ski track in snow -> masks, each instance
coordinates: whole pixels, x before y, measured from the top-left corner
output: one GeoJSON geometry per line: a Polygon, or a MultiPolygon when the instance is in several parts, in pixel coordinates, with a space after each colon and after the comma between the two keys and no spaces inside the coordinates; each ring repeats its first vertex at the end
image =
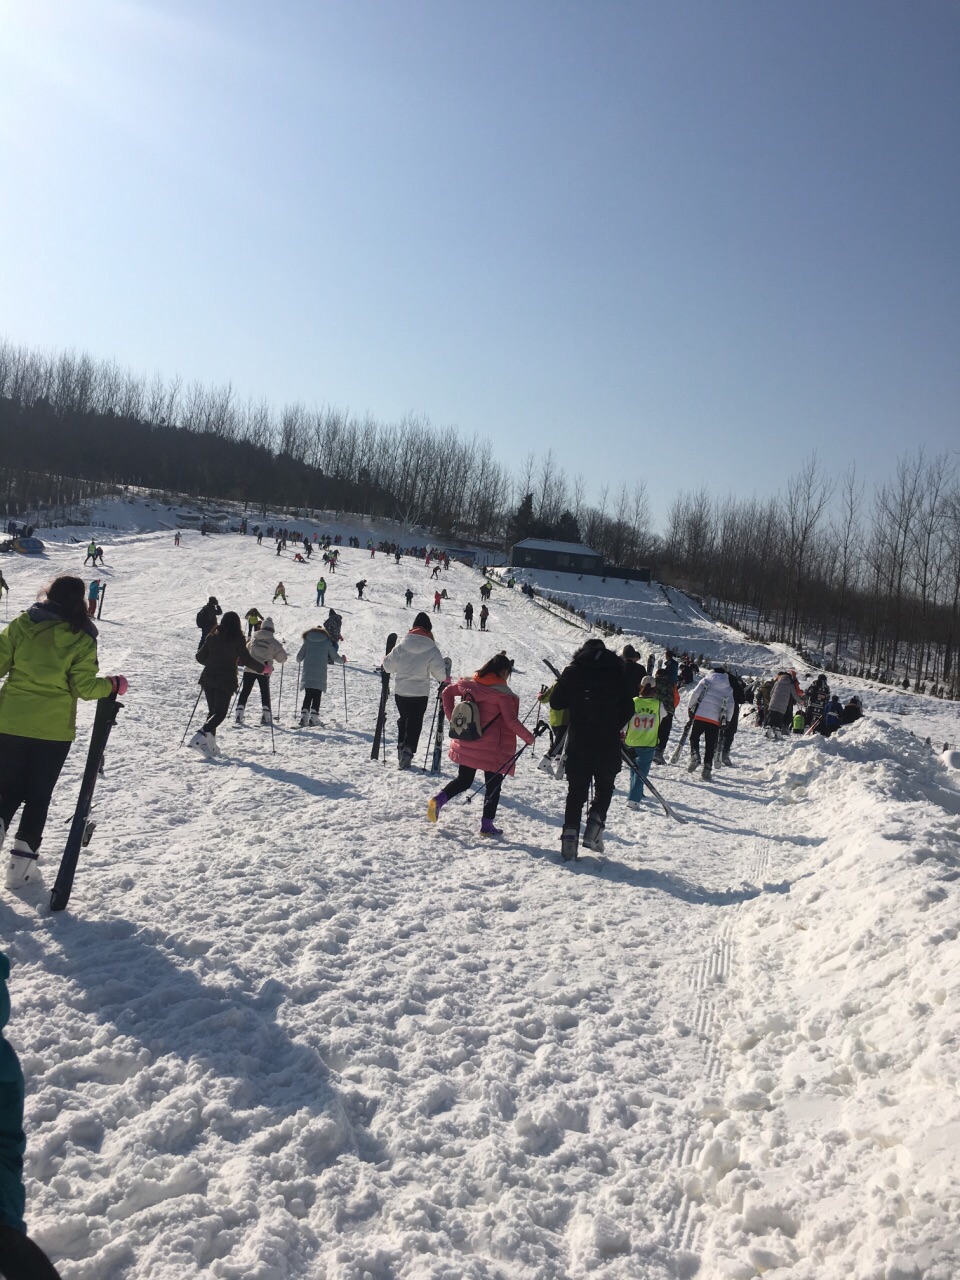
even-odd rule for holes
{"type": "MultiPolygon", "coordinates": [[[[299,566],[251,538],[185,535],[177,550],[169,534],[109,538],[100,667],[132,681],[95,798],[96,835],[82,856],[69,912],[51,917],[45,889],[0,896],[1,934],[12,961],[10,1029],[28,1080],[28,1225],[68,1280],[215,1277],[255,1280],[456,1280],[774,1276],[779,1280],[947,1280],[959,1273],[956,884],[960,859],[960,789],[896,715],[893,694],[864,695],[872,717],[836,738],[769,744],[746,722],[733,749],[737,764],[706,785],[675,765],[652,776],[689,824],[671,823],[652,799],[641,813],[626,810],[622,774],[608,821],[605,855],[564,866],[557,855],[564,789],[524,756],[502,795],[503,842],[479,839],[479,803],[451,802],[434,829],[423,816],[438,779],[420,774],[431,706],[414,770],[397,773],[392,699],[385,764],[369,761],[384,636],[413,624],[401,596],[408,582],[427,609],[433,590],[422,564],[345,548],[325,601],[342,613],[350,716],[344,718],[342,674],[332,667],[321,729],[294,732],[296,663],[287,664],[275,746],[249,703],[247,728],[221,728],[222,760],[208,763],[178,745],[197,691],[195,612],[210,593],[240,613],[257,603],[295,653],[301,630],[327,615],[313,604],[318,565],[299,566]],[[266,607],[281,574],[292,604],[266,607]],[[357,601],[353,582],[363,575],[372,600],[357,601]]],[[[526,714],[548,673],[541,657],[563,666],[581,637],[518,593],[495,588],[488,635],[458,628],[466,598],[476,600],[479,575],[456,564],[442,579],[453,597],[433,625],[457,676],[504,647],[518,663],[514,684],[526,714]]],[[[769,666],[778,655],[689,613],[669,632],[683,602],[647,587],[643,653],[697,626],[719,650],[769,666]]],[[[75,747],[54,798],[41,867],[51,884],[84,760],[75,747]]],[[[914,697],[921,735],[956,739],[956,710],[914,697]]],[[[19,559],[3,569],[21,598],[45,580],[37,565],[19,559]]],[[[50,545],[47,570],[81,572],[82,547],[50,545]]],[[[93,718],[81,707],[81,740],[93,718]]]]}

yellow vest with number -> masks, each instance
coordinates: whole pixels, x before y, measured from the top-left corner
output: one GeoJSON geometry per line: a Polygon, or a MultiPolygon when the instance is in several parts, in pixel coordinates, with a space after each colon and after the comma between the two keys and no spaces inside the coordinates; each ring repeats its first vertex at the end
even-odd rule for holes
{"type": "Polygon", "coordinates": [[[660,699],[656,697],[635,697],[634,702],[634,715],[629,719],[626,737],[626,745],[633,747],[656,747],[660,720],[660,699]]]}

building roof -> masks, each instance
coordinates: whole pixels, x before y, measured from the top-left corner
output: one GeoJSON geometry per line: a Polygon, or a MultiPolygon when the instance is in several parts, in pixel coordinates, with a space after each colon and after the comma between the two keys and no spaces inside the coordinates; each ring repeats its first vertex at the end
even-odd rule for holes
{"type": "Polygon", "coordinates": [[[513,545],[517,547],[537,551],[553,552],[560,554],[590,556],[601,560],[603,556],[586,545],[545,539],[527,538],[513,545]]]}

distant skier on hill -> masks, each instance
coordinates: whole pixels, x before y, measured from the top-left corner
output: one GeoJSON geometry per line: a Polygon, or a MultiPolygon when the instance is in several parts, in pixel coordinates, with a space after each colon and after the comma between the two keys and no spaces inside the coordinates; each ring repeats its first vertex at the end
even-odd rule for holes
{"type": "Polygon", "coordinates": [[[472,629],[473,625],[473,618],[474,612],[472,603],[468,602],[464,609],[464,617],[467,629],[472,629]]]}

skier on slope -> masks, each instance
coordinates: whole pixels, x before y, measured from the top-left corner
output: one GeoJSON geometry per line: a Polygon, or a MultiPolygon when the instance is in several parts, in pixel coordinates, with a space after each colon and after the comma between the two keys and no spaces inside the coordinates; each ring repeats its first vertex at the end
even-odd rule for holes
{"type": "Polygon", "coordinates": [[[408,587],[404,593],[407,608],[411,607],[414,598],[414,594],[412,590],[408,587]]]}
{"type": "Polygon", "coordinates": [[[200,644],[204,641],[216,625],[218,616],[222,614],[222,609],[215,596],[210,596],[206,604],[196,614],[196,624],[201,631],[200,644]]]}
{"type": "Polygon", "coordinates": [[[255,673],[269,675],[273,667],[255,659],[246,648],[239,616],[233,610],[223,614],[218,626],[207,637],[197,651],[196,660],[204,666],[199,681],[208,705],[208,716],[203,726],[190,741],[189,746],[210,757],[220,754],[216,739],[216,731],[228,714],[231,701],[238,688],[237,664],[247,667],[255,673]]]}
{"type": "Polygon", "coordinates": [[[666,710],[656,695],[656,682],[651,676],[643,676],[640,691],[634,699],[634,712],[628,721],[625,742],[625,750],[632,763],[627,807],[640,810],[644,794],[644,783],[648,777],[658,739],[659,725],[666,710]]]}
{"type": "Polygon", "coordinates": [[[327,584],[325,578],[321,576],[318,580],[316,586],[316,606],[320,607],[324,606],[327,584]]]}
{"type": "Polygon", "coordinates": [[[51,797],[76,733],[77,699],[96,700],[127,690],[125,676],[97,677],[97,630],[86,613],[83,580],[63,575],[49,585],[38,603],[20,615],[0,634],[0,677],[8,677],[0,691],[0,846],[17,810],[23,808],[7,867],[7,887],[14,887],[33,877],[51,797]]]}
{"type": "Polygon", "coordinates": [[[97,605],[101,589],[100,579],[95,579],[90,582],[87,593],[87,608],[88,616],[94,617],[96,613],[97,605]]]}
{"type": "Polygon", "coordinates": [[[481,607],[479,613],[480,631],[485,632],[486,630],[486,626],[489,616],[489,610],[485,602],[481,607]]]}
{"type": "Polygon", "coordinates": [[[616,779],[622,765],[620,732],[635,708],[622,658],[607,649],[600,638],[591,638],[584,643],[561,674],[550,700],[551,707],[570,710],[570,720],[566,741],[566,773],[568,788],[561,839],[561,854],[564,860],[576,859],[578,853],[581,818],[592,778],[595,794],[588,811],[583,841],[584,847],[602,853],[605,822],[616,779]]]}
{"type": "Polygon", "coordinates": [[[282,580],[278,582],[274,595],[272,599],[272,603],[276,603],[277,599],[281,599],[286,606],[288,603],[284,584],[283,584],[282,580]]]}
{"type": "Polygon", "coordinates": [[[245,618],[247,625],[247,639],[249,640],[252,635],[259,630],[263,623],[264,619],[256,607],[252,607],[246,613],[245,618]]]}
{"type": "Polygon", "coordinates": [[[657,764],[665,764],[665,749],[671,733],[675,710],[679,703],[679,691],[678,687],[679,665],[671,649],[666,649],[663,664],[657,671],[655,677],[658,697],[668,713],[661,721],[654,759],[657,764]]]}
{"type": "Polygon", "coordinates": [[[85,566],[89,560],[95,564],[98,550],[96,542],[92,540],[88,545],[86,555],[83,564],[85,566]]]}
{"type": "Polygon", "coordinates": [[[766,736],[778,739],[783,736],[783,730],[789,715],[792,703],[796,701],[800,706],[804,706],[804,698],[796,678],[796,673],[793,669],[779,671],[770,693],[766,721],[766,736]]]}
{"type": "Polygon", "coordinates": [[[702,678],[691,693],[688,713],[693,722],[690,735],[690,758],[687,771],[693,772],[702,765],[701,777],[705,782],[711,779],[714,756],[719,738],[721,722],[729,719],[733,705],[733,692],[724,664],[716,663],[710,673],[702,678]],[[700,744],[701,737],[705,738],[705,756],[701,761],[700,744]]]}
{"type": "Polygon", "coordinates": [[[262,706],[261,724],[269,725],[272,720],[269,675],[266,665],[272,669],[288,660],[288,654],[276,636],[272,618],[268,616],[264,619],[254,638],[248,647],[250,655],[260,664],[264,664],[264,670],[260,672],[248,667],[244,669],[240,693],[237,701],[235,718],[238,725],[243,725],[246,705],[255,681],[259,685],[262,706]]]}
{"type": "Polygon", "coordinates": [[[323,625],[325,630],[336,646],[342,638],[342,616],[331,608],[323,625]]]}
{"type": "Polygon", "coordinates": [[[439,613],[441,610],[441,605],[442,599],[440,591],[435,591],[434,595],[433,612],[439,613]]]}
{"type": "Polygon", "coordinates": [[[362,579],[355,583],[358,595],[358,599],[362,600],[364,590],[367,584],[367,579],[362,579]]]}
{"type": "Polygon", "coordinates": [[[447,679],[444,659],[433,637],[431,620],[424,611],[415,616],[413,627],[383,659],[382,670],[394,676],[394,696],[398,714],[397,733],[398,766],[402,771],[409,768],[416,753],[430,693],[430,680],[443,684],[447,679]]]}
{"type": "Polygon", "coordinates": [[[458,776],[428,802],[427,819],[435,823],[447,800],[471,788],[479,768],[484,771],[485,793],[480,831],[484,836],[499,836],[503,833],[494,823],[504,777],[515,774],[516,741],[518,736],[529,746],[534,740],[534,735],[519,719],[519,698],[508,686],[514,663],[504,654],[496,654],[469,678],[464,677],[445,686],[442,696],[443,713],[450,720],[457,697],[467,698],[476,704],[482,735],[474,740],[450,738],[449,758],[458,765],[458,776]]]}
{"type": "Polygon", "coordinates": [[[464,609],[464,616],[467,629],[472,629],[473,623],[473,616],[474,612],[472,603],[468,601],[464,609]]]}
{"type": "Polygon", "coordinates": [[[324,626],[318,625],[303,632],[303,642],[296,656],[297,663],[302,663],[301,683],[304,691],[300,720],[301,727],[318,725],[321,699],[327,687],[328,666],[336,663],[344,665],[347,659],[338,653],[337,642],[324,626]]]}

